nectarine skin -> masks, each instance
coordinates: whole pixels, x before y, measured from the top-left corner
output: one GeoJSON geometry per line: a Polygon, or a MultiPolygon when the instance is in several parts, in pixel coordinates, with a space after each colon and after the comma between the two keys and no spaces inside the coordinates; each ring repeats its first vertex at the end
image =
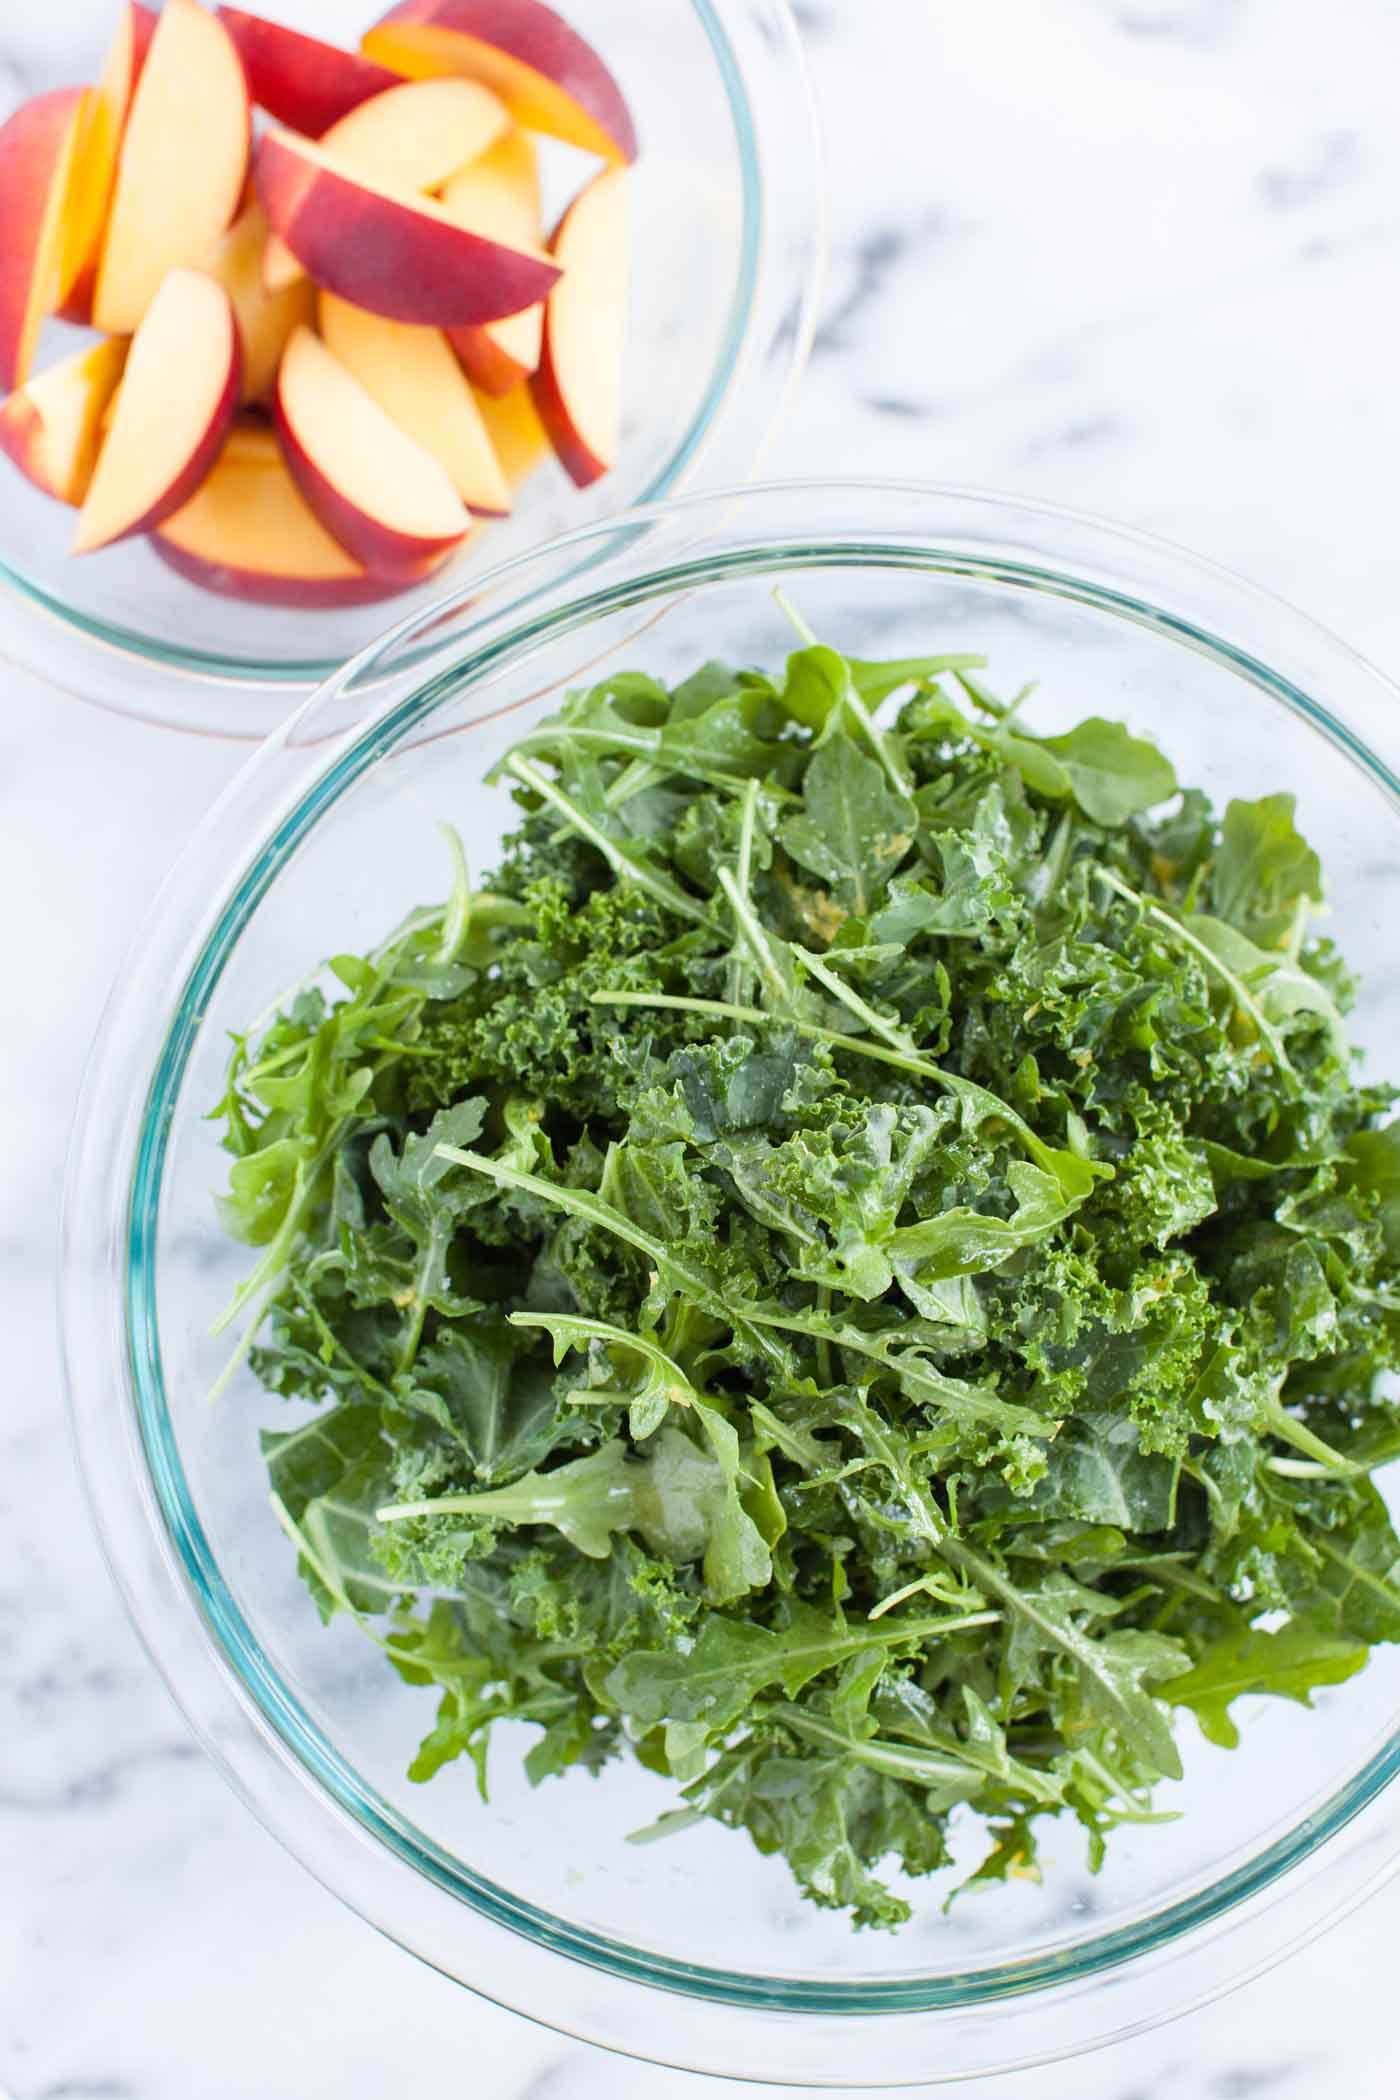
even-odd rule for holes
{"type": "Polygon", "coordinates": [[[545,296],[560,274],[557,266],[541,255],[516,250],[467,231],[428,200],[393,196],[357,179],[351,167],[337,168],[287,135],[270,132],[262,141],[256,159],[256,186],[270,224],[318,285],[383,318],[419,325],[447,327],[496,319],[531,305],[545,296]]]}
{"type": "Polygon", "coordinates": [[[279,395],[274,407],[276,427],[291,474],[316,516],[347,553],[381,579],[392,579],[407,587],[425,579],[460,542],[457,537],[433,544],[395,532],[366,517],[359,507],[347,501],[301,446],[282,408],[279,395]]]}
{"type": "Polygon", "coordinates": [[[253,102],[276,120],[307,137],[319,138],[337,121],[370,97],[402,83],[403,76],[367,59],[238,8],[220,6],[217,11],[240,53],[253,102]]]}
{"type": "Polygon", "coordinates": [[[528,379],[534,367],[524,366],[505,349],[485,325],[450,329],[446,334],[472,386],[494,397],[504,396],[523,380],[528,379]]]}
{"type": "Polygon", "coordinates": [[[618,162],[637,158],[638,140],[630,112],[618,84],[597,52],[542,0],[402,0],[360,40],[368,57],[420,76],[457,71],[494,87],[526,127],[547,131],[618,162]],[[461,40],[460,51],[453,54],[453,38],[461,40]]]}
{"type": "Polygon", "coordinates": [[[213,593],[244,602],[291,609],[331,609],[360,606],[397,596],[412,588],[421,578],[405,581],[368,574],[320,579],[281,575],[274,571],[258,571],[223,562],[211,562],[159,532],[151,537],[151,548],[168,567],[189,581],[213,593]]]}
{"type": "Polygon", "coordinates": [[[391,580],[370,575],[347,555],[314,516],[290,474],[273,429],[244,419],[232,427],[219,459],[195,496],[151,537],[152,550],[175,571],[206,590],[246,602],[291,608],[331,608],[376,602],[406,587],[391,580]]]}
{"type": "Polygon", "coordinates": [[[61,214],[72,171],[74,155],[88,98],[87,89],[58,89],[22,104],[0,128],[0,390],[7,391],[25,383],[42,317],[58,290],[57,274],[61,264],[62,234],[54,213],[61,214]],[[48,284],[36,281],[41,274],[53,278],[48,284]]]}
{"type": "Polygon", "coordinates": [[[613,462],[598,456],[581,438],[568,412],[550,347],[549,328],[546,321],[545,354],[540,367],[529,382],[534,407],[547,434],[552,450],[577,488],[587,487],[608,473],[613,462]]]}

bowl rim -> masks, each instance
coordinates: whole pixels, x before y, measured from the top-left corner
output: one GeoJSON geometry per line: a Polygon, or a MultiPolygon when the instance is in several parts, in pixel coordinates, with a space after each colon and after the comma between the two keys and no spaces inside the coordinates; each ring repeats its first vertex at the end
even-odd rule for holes
{"type": "MultiPolygon", "coordinates": [[[[1299,1943],[1297,1930],[1261,1958],[1258,1930],[1230,1969],[1218,1961],[1221,1934],[1259,1925],[1262,1900],[1286,1874],[1302,1875],[1315,1895],[1302,1934],[1318,1929],[1400,1859],[1400,1818],[1388,1819],[1378,1864],[1374,1810],[1400,1767],[1400,1729],[1283,1834],[1221,1878],[1092,1939],[951,1976],[836,1981],[731,1972],[657,1956],[564,1921],[474,1875],[359,1781],[273,1669],[223,1581],[181,1473],[162,1388],[153,1281],[162,1169],[181,1080],[217,978],[278,868],[349,787],[448,699],[548,635],[584,627],[603,612],[717,579],[806,565],[903,567],[963,575],[1087,603],[1208,655],[1288,707],[1356,762],[1400,811],[1400,778],[1347,711],[1400,693],[1343,641],[1256,586],[1163,540],[1049,504],[908,482],[775,483],[696,496],[587,527],[502,565],[499,575],[564,559],[549,589],[493,605],[460,641],[455,673],[389,699],[325,748],[306,732],[369,668],[395,655],[444,605],[401,622],[303,705],[244,767],[178,860],[138,939],[99,1029],[76,1123],[65,1202],[62,1279],[65,1372],[81,1469],[112,1572],[158,1668],[234,1784],[284,1844],[391,1937],[438,1961],[297,1839],[286,1783],[334,1818],[349,1816],[399,1863],[557,1963],[580,1964],[620,1985],[647,1984],[743,2024],[801,2015],[828,2031],[917,2019],[970,2021],[1055,1998],[1082,2006],[1086,1986],[1129,1971],[1178,1964],[1198,2002],[1299,1943]],[[698,516],[740,521],[771,505],[850,499],[905,515],[942,514],[940,528],[900,525],[887,539],[802,532],[776,540],[759,532],[736,552],[706,559],[686,534],[698,516]],[[95,1255],[124,1399],[115,1436],[111,1356],[94,1358],[90,1293],[95,1255]],[[114,1114],[131,1040],[155,1052],[148,1089],[114,1114]],[[210,1714],[228,1695],[264,1739],[254,1760],[210,1714]],[[1077,550],[1070,570],[1023,560],[1023,541],[1046,535],[1077,550]],[[1306,686],[1252,647],[1254,625],[1280,634],[1280,653],[1311,668],[1306,686]],[[680,521],[678,559],[650,568],[644,529],[680,521]],[[256,807],[258,845],[227,879],[225,838],[244,842],[256,807]],[[1179,600],[1233,613],[1233,636],[1203,625],[1179,600]],[[1107,582],[1106,567],[1130,582],[1144,570],[1163,579],[1151,596],[1107,582]],[[581,596],[575,552],[588,541],[604,542],[581,596]],[[1321,678],[1347,690],[1347,709],[1324,705],[1307,689],[1321,678]],[[297,778],[278,781],[271,813],[261,806],[275,769],[297,754],[297,778]],[[1365,1826],[1338,1879],[1338,1846],[1354,1826],[1365,1826]],[[187,1624],[175,1642],[164,1619],[173,1600],[187,1624]],[[164,1001],[156,1022],[140,1010],[157,982],[164,1001]],[[212,872],[215,902],[192,906],[212,872]],[[610,574],[605,564],[632,548],[636,559],[610,574]],[[125,1508],[112,1508],[113,1460],[125,1508]],[[281,1773],[269,1793],[269,1749],[281,1773]],[[1197,1974],[1209,1950],[1215,1976],[1197,1974]]],[[[603,2029],[558,2021],[586,2038],[626,2048],[611,2014],[603,2029]]],[[[1112,2038],[1079,2020],[1073,2050],[1112,2038]]],[[[812,2083],[872,2083],[868,2056],[858,2077],[819,2075],[812,2083]]],[[[1142,2012],[1130,1989],[1131,2025],[1166,2016],[1173,2006],[1142,2012]]],[[[487,1985],[488,1994],[552,2022],[551,2014],[487,1985]]],[[[685,2067],[735,2069],[686,2055],[685,2067]]]]}
{"type": "MultiPolygon", "coordinates": [[[[733,287],[714,367],[674,450],[627,506],[640,511],[758,466],[785,419],[808,359],[818,320],[827,259],[829,213],[823,140],[815,90],[791,0],[680,0],[695,18],[712,55],[732,127],[740,202],[740,225],[733,287]],[[706,465],[707,456],[744,409],[757,432],[740,457],[728,456],[718,477],[706,465]],[[781,146],[782,178],[774,180],[774,139],[781,146]]],[[[342,658],[317,654],[278,660],[206,649],[89,612],[13,563],[0,558],[0,599],[11,611],[9,653],[18,664],[64,695],[159,727],[239,742],[258,742],[299,702],[333,675],[342,658]]],[[[500,563],[464,575],[460,588],[481,592],[500,563]]]]}

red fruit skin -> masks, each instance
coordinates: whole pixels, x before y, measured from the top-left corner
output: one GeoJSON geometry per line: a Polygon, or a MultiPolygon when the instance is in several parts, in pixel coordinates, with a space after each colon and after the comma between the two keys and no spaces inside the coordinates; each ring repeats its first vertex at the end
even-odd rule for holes
{"type": "Polygon", "coordinates": [[[396,204],[332,169],[314,166],[278,135],[268,134],[259,146],[255,174],[258,195],[271,225],[317,284],[373,314],[405,323],[446,328],[502,318],[542,299],[561,273],[554,264],[396,204]]]}
{"type": "Polygon", "coordinates": [[[621,89],[597,52],[560,16],[540,0],[401,0],[367,34],[367,41],[377,29],[398,25],[428,28],[471,37],[502,52],[535,71],[561,89],[613,143],[619,161],[632,162],[640,149],[635,126],[621,89]]]}
{"type": "Polygon", "coordinates": [[[370,97],[401,84],[404,77],[367,59],[238,8],[222,6],[217,11],[239,51],[248,81],[250,99],[274,119],[307,137],[320,138],[335,123],[370,97]]]}
{"type": "Polygon", "coordinates": [[[86,89],[58,89],[24,102],[0,128],[0,254],[6,267],[0,281],[0,391],[8,392],[26,381],[24,335],[33,272],[57,162],[86,89]]]}
{"type": "Polygon", "coordinates": [[[370,575],[314,581],[243,569],[234,565],[210,563],[157,535],[150,540],[154,552],[170,568],[189,581],[213,593],[245,602],[292,609],[332,609],[364,605],[390,598],[412,587],[408,582],[370,575]]]}

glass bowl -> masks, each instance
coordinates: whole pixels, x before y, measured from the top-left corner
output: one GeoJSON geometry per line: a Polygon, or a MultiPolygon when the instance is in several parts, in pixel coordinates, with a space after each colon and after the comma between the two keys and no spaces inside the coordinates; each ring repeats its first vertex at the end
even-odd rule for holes
{"type": "MultiPolygon", "coordinates": [[[[825,196],[814,104],[788,0],[563,0],[563,12],[614,69],[636,119],[642,149],[632,177],[634,231],[624,437],[618,468],[588,490],[578,490],[550,458],[521,489],[514,517],[482,527],[450,571],[385,604],[330,610],[268,608],[214,595],[176,574],[140,539],[80,560],[69,555],[74,517],[1,460],[0,590],[9,656],[69,693],[171,728],[256,739],[387,625],[525,549],[629,506],[654,503],[687,485],[724,486],[748,477],[778,421],[809,349],[823,257],[825,196]]],[[[29,21],[6,26],[19,79],[0,88],[0,116],[23,94],[97,77],[118,13],[117,0],[51,0],[29,21]]],[[[261,10],[295,28],[344,44],[383,11],[388,0],[268,0],[261,10]]],[[[567,146],[540,141],[547,214],[551,217],[597,162],[567,146]]],[[[44,333],[37,370],[91,338],[56,321],[44,333]]]]}
{"type": "Polygon", "coordinates": [[[906,1884],[916,1915],[898,1936],[863,1933],[798,1901],[784,1865],[711,1824],[641,1849],[622,1840],[674,1796],[630,1764],[527,1788],[518,1765],[527,1729],[497,1742],[489,1807],[459,1767],[421,1789],[403,1778],[434,1698],[397,1680],[351,1624],[319,1625],[268,1506],[257,1429],[291,1419],[244,1374],[212,1407],[205,1398],[224,1356],[208,1329],[245,1263],[216,1227],[209,1194],[222,1177],[212,1124],[229,1038],[336,950],[362,949],[447,884],[438,819],[459,827],[476,868],[489,868],[510,804],[481,782],[490,762],[580,675],[603,662],[678,677],[712,654],[771,663],[793,646],[777,583],[821,636],[864,658],[970,648],[987,652],[1002,690],[1038,679],[1031,717],[1050,727],[1102,710],[1160,738],[1185,777],[1224,797],[1290,789],[1329,873],[1334,924],[1364,979],[1358,1036],[1383,1071],[1396,1064],[1400,784],[1379,746],[1396,740],[1396,692],[1338,641],[1267,595],[1169,546],[1043,506],[907,486],[801,485],[702,497],[577,535],[532,555],[353,662],[250,760],[176,867],[118,984],[101,1031],[74,1140],[63,1255],[63,1317],[77,1444],[112,1566],[152,1654],[202,1738],[257,1815],[311,1871],[393,1939],[476,1991],[589,2041],[690,2068],[816,2086],[940,2082],[1068,2055],[1185,2009],[1289,1951],[1371,1887],[1400,1854],[1400,1651],[1380,1649],[1361,1676],[1307,1712],[1280,1701],[1253,1701],[1237,1752],[1214,1749],[1184,1720],[1177,1823],[1117,1831],[1101,1875],[1089,1875],[1077,1829],[1050,1838],[1043,1886],[1016,1882],[942,1912],[939,1882],[906,1884]],[[360,722],[329,746],[324,735],[349,709],[360,722]]]}

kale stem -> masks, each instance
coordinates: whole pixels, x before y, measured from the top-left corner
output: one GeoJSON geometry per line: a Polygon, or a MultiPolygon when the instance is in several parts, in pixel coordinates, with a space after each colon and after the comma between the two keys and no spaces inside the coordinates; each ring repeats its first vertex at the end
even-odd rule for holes
{"type": "Polygon", "coordinates": [[[1334,1477],[1350,1477],[1365,1472],[1365,1468],[1346,1458],[1289,1413],[1275,1394],[1261,1411],[1265,1429],[1291,1445],[1334,1477]]]}

